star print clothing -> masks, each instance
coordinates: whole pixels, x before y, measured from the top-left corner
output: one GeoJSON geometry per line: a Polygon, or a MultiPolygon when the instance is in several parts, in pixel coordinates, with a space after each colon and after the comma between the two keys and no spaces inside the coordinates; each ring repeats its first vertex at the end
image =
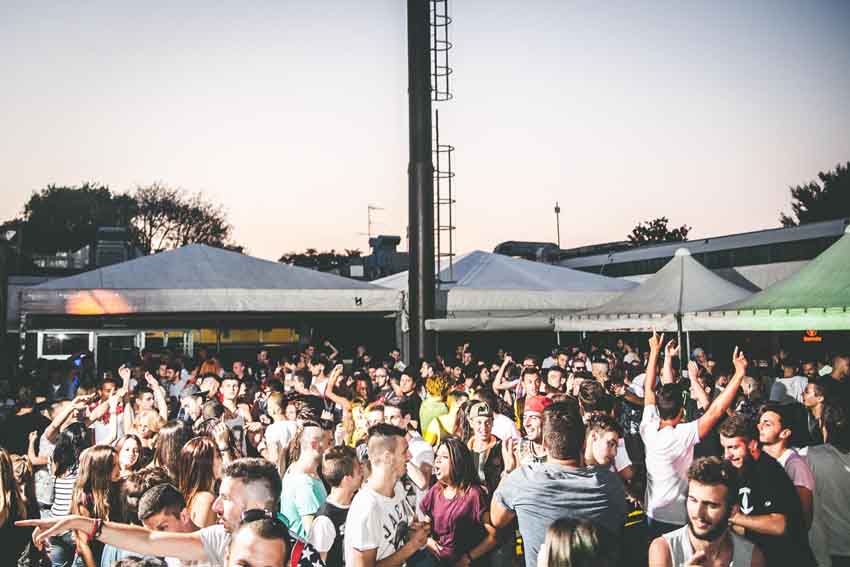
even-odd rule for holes
{"type": "MultiPolygon", "coordinates": [[[[224,567],[226,554],[230,542],[231,534],[220,523],[202,529],[198,532],[209,561],[209,567],[224,567]]],[[[296,539],[290,532],[290,539],[288,543],[289,557],[286,563],[286,567],[325,567],[325,563],[321,559],[319,554],[312,545],[296,539]]],[[[282,519],[278,518],[282,524],[282,519]]]]}
{"type": "Polygon", "coordinates": [[[407,532],[416,515],[416,499],[404,487],[401,482],[397,482],[392,497],[383,496],[366,485],[360,489],[352,501],[347,518],[344,539],[344,553],[346,565],[354,565],[354,550],[363,551],[377,549],[376,562],[395,554],[405,544],[407,532]]]}
{"type": "Polygon", "coordinates": [[[750,516],[759,516],[773,513],[785,515],[786,519],[786,532],[781,536],[774,536],[747,531],[745,535],[751,541],[759,546],[765,556],[767,566],[815,566],[814,560],[803,525],[801,504],[791,481],[784,469],[776,460],[763,452],[757,461],[749,461],[740,472],[738,502],[741,513],[750,516]]]}

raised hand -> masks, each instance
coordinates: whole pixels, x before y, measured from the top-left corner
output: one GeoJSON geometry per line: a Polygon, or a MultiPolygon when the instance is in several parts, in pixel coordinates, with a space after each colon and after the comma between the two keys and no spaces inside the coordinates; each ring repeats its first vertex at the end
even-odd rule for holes
{"type": "Polygon", "coordinates": [[[229,446],[230,442],[230,433],[229,429],[226,424],[222,423],[217,423],[214,427],[211,432],[213,438],[219,447],[229,446]]]}
{"type": "Polygon", "coordinates": [[[680,352],[680,346],[675,339],[670,339],[672,340],[668,341],[665,347],[665,357],[668,358],[678,357],[680,352]]]}
{"type": "Polygon", "coordinates": [[[119,377],[121,378],[125,386],[128,384],[131,377],[131,370],[125,365],[121,365],[118,370],[119,377]]]}
{"type": "Polygon", "coordinates": [[[651,351],[656,353],[660,352],[664,339],[664,334],[658,335],[654,326],[652,329],[652,335],[648,341],[649,345],[651,351]]]}
{"type": "Polygon", "coordinates": [[[740,375],[745,375],[748,366],[748,362],[743,352],[736,346],[733,354],[732,361],[735,368],[736,372],[742,374],[740,375]]]}
{"type": "Polygon", "coordinates": [[[31,431],[28,436],[28,440],[30,444],[33,444],[38,438],[38,432],[36,431],[31,431]]]}

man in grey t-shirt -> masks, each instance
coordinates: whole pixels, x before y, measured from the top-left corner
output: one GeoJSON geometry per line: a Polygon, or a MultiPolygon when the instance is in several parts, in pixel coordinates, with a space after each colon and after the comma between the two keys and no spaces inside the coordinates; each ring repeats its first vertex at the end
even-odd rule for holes
{"type": "Polygon", "coordinates": [[[584,435],[584,427],[577,404],[570,401],[552,403],[543,413],[543,444],[548,452],[548,462],[525,465],[503,478],[494,495],[491,506],[491,518],[495,527],[503,528],[517,518],[524,543],[526,567],[536,567],[538,554],[548,528],[555,520],[565,517],[589,520],[616,535],[622,530],[626,515],[626,499],[624,487],[618,475],[605,468],[580,467],[580,459],[584,435]]]}

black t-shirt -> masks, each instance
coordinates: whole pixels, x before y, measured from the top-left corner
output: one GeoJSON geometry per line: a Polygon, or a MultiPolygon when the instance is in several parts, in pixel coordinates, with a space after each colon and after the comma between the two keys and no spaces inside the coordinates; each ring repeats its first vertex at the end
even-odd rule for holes
{"type": "Polygon", "coordinates": [[[816,565],[803,524],[801,504],[793,484],[782,466],[773,458],[763,452],[757,461],[750,461],[743,469],[739,478],[739,492],[738,501],[741,513],[750,516],[764,515],[773,513],[782,514],[786,517],[786,532],[781,536],[773,536],[747,531],[746,537],[759,546],[766,558],[767,566],[794,566],[807,567],[816,565]]]}

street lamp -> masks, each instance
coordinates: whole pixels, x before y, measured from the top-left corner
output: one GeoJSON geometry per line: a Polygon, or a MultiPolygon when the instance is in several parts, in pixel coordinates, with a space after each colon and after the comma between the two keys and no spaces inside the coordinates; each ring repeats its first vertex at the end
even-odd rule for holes
{"type": "Polygon", "coordinates": [[[555,205],[554,210],[556,217],[557,244],[559,249],[561,245],[560,240],[560,234],[559,217],[561,210],[557,201],[556,201],[555,205]]]}

